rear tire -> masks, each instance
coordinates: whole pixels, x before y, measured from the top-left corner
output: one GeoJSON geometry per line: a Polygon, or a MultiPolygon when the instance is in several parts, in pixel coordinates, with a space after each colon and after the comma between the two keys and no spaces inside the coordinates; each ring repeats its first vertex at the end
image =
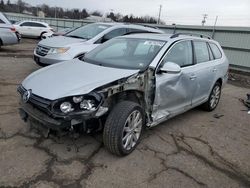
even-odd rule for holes
{"type": "Polygon", "coordinates": [[[217,106],[219,102],[221,94],[221,84],[218,82],[216,82],[209,96],[209,97],[208,101],[203,104],[202,107],[204,110],[209,111],[213,111],[217,106]]]}
{"type": "Polygon", "coordinates": [[[123,156],[130,154],[134,150],[138,144],[140,140],[143,130],[145,122],[145,116],[143,111],[141,107],[137,103],[129,101],[124,101],[119,103],[113,108],[108,117],[106,121],[103,133],[103,141],[106,148],[112,153],[116,155],[123,156]]]}

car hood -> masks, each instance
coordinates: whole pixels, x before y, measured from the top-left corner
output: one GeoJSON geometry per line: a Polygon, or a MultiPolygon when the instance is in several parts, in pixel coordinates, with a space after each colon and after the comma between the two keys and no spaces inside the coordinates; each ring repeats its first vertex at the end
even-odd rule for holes
{"type": "Polygon", "coordinates": [[[71,46],[80,44],[86,41],[86,39],[81,39],[69,37],[61,36],[57,36],[50,38],[40,41],[39,44],[40,45],[51,47],[69,47],[71,46]]]}
{"type": "Polygon", "coordinates": [[[31,89],[34,94],[47,99],[53,100],[69,96],[80,95],[86,94],[99,87],[117,80],[128,77],[134,74],[139,72],[139,70],[132,70],[113,68],[105,67],[92,64],[81,61],[77,59],[72,60],[46,67],[34,72],[25,79],[22,84],[25,89],[31,89]]]}

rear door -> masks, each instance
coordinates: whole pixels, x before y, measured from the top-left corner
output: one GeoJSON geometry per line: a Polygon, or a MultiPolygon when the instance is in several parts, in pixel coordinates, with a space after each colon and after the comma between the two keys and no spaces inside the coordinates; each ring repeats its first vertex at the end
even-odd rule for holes
{"type": "Polygon", "coordinates": [[[47,27],[45,25],[38,23],[33,22],[32,24],[31,22],[31,30],[29,31],[31,31],[30,35],[39,37],[43,31],[45,31],[47,27]]]}
{"type": "Polygon", "coordinates": [[[215,71],[213,66],[214,62],[213,63],[214,59],[213,57],[210,49],[206,41],[200,40],[193,40],[193,45],[195,58],[194,73],[196,75],[197,83],[197,89],[194,93],[193,99],[192,101],[192,105],[195,106],[202,103],[206,101],[210,93],[210,90],[214,82],[215,76],[215,71]]]}
{"type": "Polygon", "coordinates": [[[197,87],[197,83],[196,76],[194,73],[194,62],[192,48],[192,44],[190,40],[187,40],[178,42],[171,47],[168,51],[160,64],[160,68],[164,63],[172,62],[178,64],[181,68],[181,72],[176,74],[166,73],[156,73],[156,82],[155,97],[152,116],[153,116],[153,121],[159,121],[168,117],[169,116],[173,116],[178,114],[191,108],[192,101],[193,95],[196,91],[197,87]]]}

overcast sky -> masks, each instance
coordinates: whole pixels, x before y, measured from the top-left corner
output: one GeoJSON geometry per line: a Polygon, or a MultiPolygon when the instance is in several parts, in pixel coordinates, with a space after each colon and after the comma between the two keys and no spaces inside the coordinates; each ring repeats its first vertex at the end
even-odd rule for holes
{"type": "MultiPolygon", "coordinates": [[[[203,13],[204,14],[208,14],[208,17],[206,25],[213,25],[215,20],[216,16],[218,16],[218,20],[217,25],[247,26],[250,26],[250,0],[22,0],[32,5],[37,5],[45,3],[51,6],[56,6],[66,8],[77,8],[81,9],[85,8],[90,11],[97,10],[101,11],[102,13],[106,13],[113,9],[114,13],[131,14],[138,16],[142,16],[147,15],[155,17],[158,17],[159,10],[159,6],[162,5],[162,10],[161,19],[167,23],[165,24],[170,24],[174,23],[179,24],[189,24],[200,25],[201,23],[203,13]]],[[[17,0],[11,0],[14,2],[17,0]]]]}

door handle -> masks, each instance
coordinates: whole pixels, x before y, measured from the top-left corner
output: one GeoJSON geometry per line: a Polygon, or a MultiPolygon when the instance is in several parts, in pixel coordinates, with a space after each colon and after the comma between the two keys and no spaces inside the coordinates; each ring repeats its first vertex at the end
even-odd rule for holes
{"type": "Polygon", "coordinates": [[[215,68],[214,67],[212,71],[214,72],[217,72],[217,69],[215,68]]]}
{"type": "Polygon", "coordinates": [[[197,77],[198,76],[192,75],[190,76],[190,80],[195,80],[197,77]]]}

